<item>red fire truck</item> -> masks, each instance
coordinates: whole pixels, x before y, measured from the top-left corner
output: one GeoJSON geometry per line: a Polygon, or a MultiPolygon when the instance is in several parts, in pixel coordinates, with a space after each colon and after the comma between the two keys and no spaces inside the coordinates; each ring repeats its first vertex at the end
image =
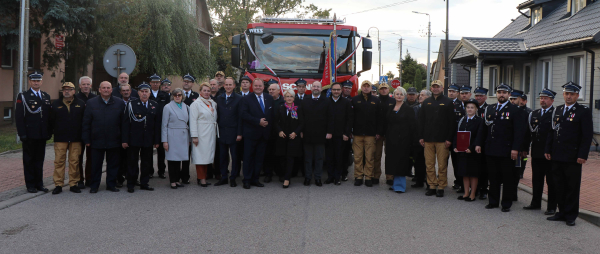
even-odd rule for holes
{"type": "MultiPolygon", "coordinates": [[[[334,19],[273,18],[263,18],[260,23],[252,23],[247,26],[247,30],[241,34],[233,36],[232,61],[232,66],[241,70],[252,79],[259,78],[264,80],[279,79],[283,91],[290,88],[295,89],[295,81],[301,78],[307,81],[307,93],[310,93],[312,82],[322,80],[323,72],[330,40],[330,35],[334,28],[334,19]]],[[[372,57],[372,52],[367,51],[372,48],[372,41],[367,38],[362,38],[362,71],[357,71],[355,50],[361,40],[356,27],[345,25],[343,20],[336,20],[335,27],[337,35],[336,58],[337,65],[350,56],[346,62],[337,68],[337,83],[349,80],[353,83],[352,96],[356,95],[359,87],[358,80],[360,73],[371,69],[372,57]]]]}

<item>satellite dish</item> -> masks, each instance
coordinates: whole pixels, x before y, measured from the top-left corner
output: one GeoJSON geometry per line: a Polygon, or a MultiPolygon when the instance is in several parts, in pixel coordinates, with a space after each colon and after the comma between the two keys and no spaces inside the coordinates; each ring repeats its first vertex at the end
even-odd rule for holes
{"type": "Polygon", "coordinates": [[[117,78],[119,74],[124,72],[130,75],[134,69],[136,65],[136,56],[134,52],[128,45],[122,43],[118,43],[111,46],[105,51],[103,59],[103,64],[105,69],[108,74],[116,78],[117,78]]]}

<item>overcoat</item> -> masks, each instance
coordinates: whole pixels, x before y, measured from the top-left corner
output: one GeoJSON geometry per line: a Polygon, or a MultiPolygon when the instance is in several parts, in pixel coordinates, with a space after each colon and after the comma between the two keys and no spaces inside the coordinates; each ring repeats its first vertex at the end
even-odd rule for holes
{"type": "Polygon", "coordinates": [[[214,160],[216,148],[216,143],[218,135],[217,116],[217,103],[211,99],[205,100],[199,98],[193,102],[190,107],[190,117],[189,121],[190,125],[190,134],[191,138],[198,137],[198,144],[196,147],[192,142],[192,163],[198,165],[205,165],[212,164],[214,160]],[[204,102],[206,101],[209,103],[211,108],[204,102]]]}
{"type": "Polygon", "coordinates": [[[411,161],[411,150],[417,142],[417,125],[414,110],[404,102],[398,112],[394,111],[394,106],[390,107],[386,115],[386,121],[387,125],[386,130],[386,140],[385,151],[386,157],[385,162],[386,174],[397,176],[406,176],[410,175],[412,170],[411,161]]]}
{"type": "Polygon", "coordinates": [[[166,160],[171,161],[185,161],[189,160],[189,150],[191,140],[190,137],[188,122],[189,122],[189,106],[182,102],[182,109],[179,108],[174,101],[172,101],[164,106],[162,118],[161,137],[161,142],[169,142],[169,150],[165,152],[166,160]]]}

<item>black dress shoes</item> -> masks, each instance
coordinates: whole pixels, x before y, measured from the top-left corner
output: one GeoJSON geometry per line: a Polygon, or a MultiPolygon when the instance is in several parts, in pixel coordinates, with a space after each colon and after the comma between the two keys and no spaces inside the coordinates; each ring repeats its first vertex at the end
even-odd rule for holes
{"type": "Polygon", "coordinates": [[[443,197],[444,195],[444,190],[437,190],[436,193],[436,197],[443,197]]]}
{"type": "Polygon", "coordinates": [[[151,179],[155,176],[152,175],[150,175],[149,178],[151,179]]]}
{"type": "Polygon", "coordinates": [[[110,188],[105,189],[112,192],[119,192],[120,190],[114,187],[110,188]]]}
{"type": "Polygon", "coordinates": [[[138,181],[136,181],[134,185],[136,186],[140,186],[140,182],[138,181]]]}
{"type": "Polygon", "coordinates": [[[427,189],[426,193],[424,194],[427,196],[431,196],[436,195],[436,190],[434,189],[427,189]]]}
{"type": "Polygon", "coordinates": [[[330,184],[334,182],[334,179],[333,178],[329,178],[325,180],[327,181],[323,182],[326,184],[330,184]]]}
{"type": "Polygon", "coordinates": [[[372,179],[372,181],[374,185],[378,185],[379,183],[379,179],[372,179]]]}
{"type": "Polygon", "coordinates": [[[128,188],[127,192],[128,191],[130,193],[134,193],[135,189],[134,191],[134,188],[128,188]]]}
{"type": "Polygon", "coordinates": [[[141,190],[154,191],[154,188],[149,186],[141,186],[140,188],[141,190]]]}
{"type": "Polygon", "coordinates": [[[563,217],[559,215],[555,214],[554,216],[548,217],[547,216],[547,220],[552,221],[565,221],[567,220],[563,217]]]}
{"type": "Polygon", "coordinates": [[[188,180],[186,180],[181,182],[184,184],[190,184],[190,181],[188,180]]]}
{"type": "Polygon", "coordinates": [[[71,186],[70,189],[71,192],[76,193],[81,193],[81,191],[78,186],[71,186]]]}
{"type": "Polygon", "coordinates": [[[250,183],[248,183],[244,182],[243,184],[243,188],[246,189],[250,189],[250,183]]]}
{"type": "Polygon", "coordinates": [[[363,180],[361,179],[355,179],[354,186],[361,186],[363,184],[363,180]]]}
{"type": "Polygon", "coordinates": [[[62,187],[60,186],[56,186],[54,190],[52,192],[53,195],[58,194],[62,192],[62,187]]]}
{"type": "Polygon", "coordinates": [[[165,175],[163,174],[159,174],[158,177],[162,179],[166,179],[165,175]]]}
{"type": "Polygon", "coordinates": [[[542,207],[538,206],[529,205],[522,208],[525,210],[540,210],[541,208],[542,207]]]}
{"type": "Polygon", "coordinates": [[[487,193],[485,193],[481,192],[479,196],[480,201],[481,200],[483,200],[487,199],[487,193]]]}
{"type": "Polygon", "coordinates": [[[456,190],[460,188],[460,186],[455,184],[452,186],[453,187],[451,188],[456,190]]]}
{"type": "Polygon", "coordinates": [[[575,225],[575,220],[570,220],[572,221],[566,221],[566,225],[569,226],[575,226],[576,224],[575,225]]]}
{"type": "Polygon", "coordinates": [[[263,182],[266,183],[270,183],[272,181],[272,177],[270,176],[265,176],[263,182]]]}
{"type": "Polygon", "coordinates": [[[46,188],[42,186],[43,187],[36,187],[37,190],[40,191],[47,193],[50,191],[46,188]]]}
{"type": "Polygon", "coordinates": [[[392,184],[393,186],[393,180],[386,180],[386,184],[391,186],[392,184]]]}
{"type": "Polygon", "coordinates": [[[510,212],[510,208],[502,208],[501,211],[504,212],[510,212]]]}
{"type": "Polygon", "coordinates": [[[470,199],[472,198],[468,197],[464,199],[466,202],[471,202],[476,200],[476,198],[470,199]]]}
{"type": "Polygon", "coordinates": [[[264,184],[261,183],[257,181],[256,182],[252,182],[251,185],[257,187],[264,187],[264,184]]]}
{"type": "Polygon", "coordinates": [[[348,181],[348,179],[347,175],[343,175],[345,176],[342,176],[342,181],[348,181]]]}
{"type": "Polygon", "coordinates": [[[373,183],[372,180],[365,180],[365,186],[369,187],[373,187],[373,183]]]}
{"type": "Polygon", "coordinates": [[[544,214],[545,215],[553,215],[557,212],[555,211],[557,210],[549,209],[545,211],[544,214]]]}
{"type": "Polygon", "coordinates": [[[86,184],[85,186],[84,182],[79,182],[77,186],[79,190],[80,189],[81,191],[81,189],[85,189],[86,184]]]}
{"type": "Polygon", "coordinates": [[[310,179],[305,179],[303,184],[305,185],[303,186],[310,186],[310,179]]]}
{"type": "Polygon", "coordinates": [[[485,209],[492,209],[500,207],[497,205],[493,205],[489,204],[485,206],[485,209]]]}
{"type": "Polygon", "coordinates": [[[117,182],[116,185],[117,188],[119,188],[123,187],[123,183],[121,182],[117,182]]]}
{"type": "Polygon", "coordinates": [[[414,188],[420,188],[424,187],[424,184],[422,183],[414,183],[416,184],[412,184],[411,187],[414,188]]]}
{"type": "Polygon", "coordinates": [[[321,187],[323,185],[321,181],[322,180],[315,180],[315,185],[319,187],[321,187]]]}
{"type": "Polygon", "coordinates": [[[216,183],[215,184],[214,186],[219,186],[228,184],[228,180],[226,179],[222,179],[216,183]]]}
{"type": "Polygon", "coordinates": [[[464,196],[461,195],[456,199],[460,200],[464,200],[465,199],[464,196]]]}
{"type": "Polygon", "coordinates": [[[232,180],[230,183],[230,187],[237,187],[237,184],[235,180],[232,180]]]}
{"type": "Polygon", "coordinates": [[[175,185],[176,186],[170,185],[170,188],[172,189],[176,189],[179,188],[175,185]]]}
{"type": "Polygon", "coordinates": [[[98,192],[98,189],[92,188],[90,189],[90,193],[92,193],[93,194],[98,192]]]}
{"type": "Polygon", "coordinates": [[[178,184],[177,182],[176,187],[181,188],[186,186],[182,184],[178,184]]]}

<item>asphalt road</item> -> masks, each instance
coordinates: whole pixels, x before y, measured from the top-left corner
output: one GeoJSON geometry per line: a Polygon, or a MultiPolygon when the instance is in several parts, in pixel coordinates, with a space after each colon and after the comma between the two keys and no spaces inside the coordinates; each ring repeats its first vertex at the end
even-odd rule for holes
{"type": "Polygon", "coordinates": [[[126,253],[182,253],[186,252],[209,253],[501,253],[600,253],[600,228],[581,219],[577,220],[577,227],[568,227],[562,222],[548,222],[542,211],[525,211],[521,209],[532,196],[519,190],[519,202],[515,203],[511,212],[503,214],[499,209],[485,210],[486,201],[467,202],[455,200],[459,195],[446,188],[446,196],[442,198],[424,196],[424,189],[410,189],[404,194],[393,193],[384,183],[373,188],[352,186],[352,179],[339,186],[329,185],[304,187],[301,178],[294,178],[290,189],[282,189],[279,182],[268,183],[263,189],[254,187],[250,190],[225,186],[203,188],[195,184],[175,190],[168,188],[168,180],[153,178],[150,184],[157,189],[153,192],[137,190],[132,195],[123,189],[120,193],[105,192],[103,183],[98,194],[89,194],[89,188],[79,195],[65,191],[59,195],[44,194],[0,211],[0,253],[30,253],[51,252],[74,253],[126,253]]]}

